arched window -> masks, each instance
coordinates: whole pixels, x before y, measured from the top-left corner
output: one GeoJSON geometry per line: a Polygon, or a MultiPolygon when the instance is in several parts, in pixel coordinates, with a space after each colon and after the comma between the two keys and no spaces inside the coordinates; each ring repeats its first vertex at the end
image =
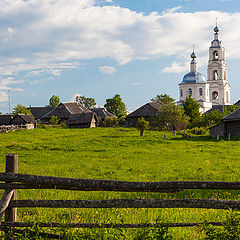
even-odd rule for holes
{"type": "Polygon", "coordinates": [[[188,95],[192,95],[192,89],[190,87],[188,90],[188,95]]]}
{"type": "Polygon", "coordinates": [[[213,53],[213,60],[218,60],[218,53],[219,52],[215,51],[213,53]]]}
{"type": "Polygon", "coordinates": [[[227,91],[226,94],[226,102],[229,103],[229,95],[227,91]]]}
{"type": "Polygon", "coordinates": [[[180,96],[183,97],[183,90],[181,88],[180,92],[180,96]]]}
{"type": "Polygon", "coordinates": [[[218,72],[219,71],[215,70],[213,72],[213,80],[218,80],[218,72]]]}
{"type": "Polygon", "coordinates": [[[203,96],[203,89],[201,88],[199,88],[199,95],[202,96],[203,96]]]}
{"type": "Polygon", "coordinates": [[[213,100],[217,100],[218,98],[218,92],[214,91],[212,94],[212,98],[213,100]]]}

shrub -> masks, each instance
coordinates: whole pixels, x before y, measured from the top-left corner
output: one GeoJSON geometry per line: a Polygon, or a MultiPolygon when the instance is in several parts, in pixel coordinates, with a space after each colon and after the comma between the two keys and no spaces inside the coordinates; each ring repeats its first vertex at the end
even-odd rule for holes
{"type": "Polygon", "coordinates": [[[107,127],[114,127],[118,126],[118,118],[115,116],[111,117],[110,116],[106,117],[103,123],[104,126],[107,127]]]}
{"type": "Polygon", "coordinates": [[[240,239],[240,214],[239,212],[235,212],[229,211],[231,212],[227,215],[226,224],[221,229],[211,226],[204,226],[202,230],[205,234],[205,240],[235,240],[240,239]]]}
{"type": "Polygon", "coordinates": [[[145,130],[149,129],[150,125],[149,127],[149,122],[147,121],[142,117],[138,119],[136,127],[139,131],[140,129],[140,136],[144,136],[143,135],[144,130],[145,130]]]}
{"type": "Polygon", "coordinates": [[[56,116],[52,116],[50,119],[51,126],[52,125],[57,125],[59,123],[60,119],[56,116]]]}

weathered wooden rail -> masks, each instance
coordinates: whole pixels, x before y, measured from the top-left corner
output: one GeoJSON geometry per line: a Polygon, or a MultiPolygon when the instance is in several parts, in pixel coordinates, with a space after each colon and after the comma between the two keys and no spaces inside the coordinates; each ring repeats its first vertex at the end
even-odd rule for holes
{"type": "Polygon", "coordinates": [[[27,126],[23,124],[24,125],[4,125],[0,126],[0,132],[7,132],[13,130],[22,129],[26,129],[27,127],[27,126]]]}
{"type": "MultiPolygon", "coordinates": [[[[216,189],[227,190],[240,190],[240,182],[192,181],[141,182],[114,181],[110,180],[85,179],[63,178],[59,177],[41,176],[17,173],[17,163],[18,159],[17,154],[10,154],[6,156],[6,169],[5,173],[0,173],[0,180],[6,183],[0,183],[0,189],[6,189],[0,201],[0,221],[5,213],[5,221],[1,221],[0,230],[5,231],[10,230],[6,227],[11,227],[14,231],[21,232],[22,230],[15,228],[30,227],[34,225],[30,223],[17,222],[17,208],[25,207],[34,208],[99,208],[195,208],[218,209],[231,209],[240,210],[240,201],[209,199],[119,199],[97,200],[17,200],[17,189],[56,189],[67,190],[90,191],[107,191],[130,192],[145,192],[172,193],[182,191],[186,189],[207,189],[212,190],[216,189]]],[[[52,222],[50,223],[37,223],[39,227],[91,228],[112,228],[114,227],[121,228],[165,227],[185,227],[196,226],[202,223],[175,223],[153,224],[149,223],[141,224],[121,224],[89,223],[77,223],[61,224],[52,222]]],[[[204,224],[210,224],[216,226],[223,226],[224,222],[212,222],[204,224]]],[[[52,238],[56,238],[60,236],[53,234],[41,233],[45,236],[52,238]]]]}

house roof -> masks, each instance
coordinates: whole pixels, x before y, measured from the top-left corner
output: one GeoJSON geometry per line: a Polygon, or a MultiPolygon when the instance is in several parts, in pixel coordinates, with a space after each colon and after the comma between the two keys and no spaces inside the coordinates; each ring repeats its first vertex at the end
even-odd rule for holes
{"type": "Polygon", "coordinates": [[[84,107],[81,103],[75,102],[70,102],[66,103],[61,103],[51,111],[43,116],[42,118],[49,118],[49,120],[52,116],[56,116],[60,118],[61,119],[68,119],[70,115],[74,114],[78,114],[91,112],[90,110],[84,107]]]}
{"type": "Polygon", "coordinates": [[[18,114],[11,120],[13,121],[17,116],[18,118],[18,116],[24,120],[24,122],[29,123],[34,123],[35,121],[30,115],[26,114],[18,114]]]}
{"type": "Polygon", "coordinates": [[[156,115],[159,111],[160,107],[164,105],[162,102],[158,101],[154,101],[150,102],[142,106],[131,113],[127,115],[127,118],[132,117],[146,117],[156,115]]]}
{"type": "Polygon", "coordinates": [[[111,117],[116,116],[106,110],[105,108],[90,108],[91,111],[95,113],[98,117],[105,118],[109,116],[111,117]]]}
{"type": "Polygon", "coordinates": [[[9,125],[11,120],[13,119],[13,115],[11,114],[1,114],[0,117],[0,125],[9,125]]]}
{"type": "Polygon", "coordinates": [[[48,113],[54,109],[54,107],[30,107],[26,109],[30,110],[35,119],[41,119],[44,115],[48,113]]]}
{"type": "Polygon", "coordinates": [[[204,114],[209,113],[210,113],[215,110],[218,110],[221,114],[224,110],[224,108],[227,108],[232,105],[213,105],[212,108],[205,112],[204,114]]]}
{"type": "Polygon", "coordinates": [[[70,124],[80,124],[91,123],[94,117],[96,117],[96,114],[92,112],[88,112],[86,113],[76,114],[72,114],[69,118],[67,123],[70,124]]]}
{"type": "Polygon", "coordinates": [[[223,118],[222,121],[231,121],[240,120],[240,108],[236,110],[223,118]]]}

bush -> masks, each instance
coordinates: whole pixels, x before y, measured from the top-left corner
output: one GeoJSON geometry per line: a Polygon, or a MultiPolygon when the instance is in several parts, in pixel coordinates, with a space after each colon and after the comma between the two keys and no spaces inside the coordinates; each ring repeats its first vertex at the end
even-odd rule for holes
{"type": "Polygon", "coordinates": [[[204,226],[202,230],[205,234],[205,240],[235,240],[240,239],[240,213],[238,212],[234,212],[230,211],[229,215],[227,216],[226,223],[221,229],[211,226],[204,226]]]}
{"type": "Polygon", "coordinates": [[[138,119],[136,127],[140,132],[140,136],[143,136],[144,129],[145,130],[149,129],[150,125],[149,127],[149,122],[147,121],[142,117],[138,119]]]}
{"type": "Polygon", "coordinates": [[[112,117],[108,116],[108,118],[107,116],[103,122],[103,125],[106,127],[114,127],[118,126],[118,118],[115,116],[112,117]]]}

